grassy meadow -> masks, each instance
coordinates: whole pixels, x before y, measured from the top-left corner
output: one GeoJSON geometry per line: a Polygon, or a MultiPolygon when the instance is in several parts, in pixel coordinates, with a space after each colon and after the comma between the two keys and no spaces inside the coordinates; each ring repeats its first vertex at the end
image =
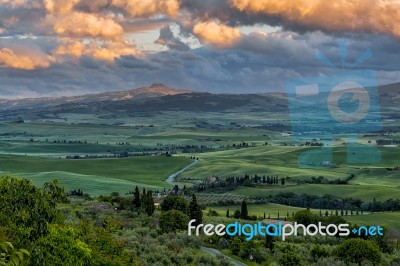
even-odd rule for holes
{"type": "Polygon", "coordinates": [[[190,158],[181,157],[149,156],[124,158],[76,159],[70,159],[48,158],[28,156],[4,155],[0,155],[0,170],[2,174],[22,176],[31,178],[35,184],[40,185],[55,178],[59,179],[60,183],[67,189],[81,189],[90,194],[97,195],[105,193],[108,194],[113,191],[125,193],[133,189],[135,185],[159,190],[172,186],[164,181],[169,175],[178,171],[190,163],[190,158]]]}
{"type": "MultiPolygon", "coordinates": [[[[298,184],[294,182],[288,182],[283,186],[270,186],[263,184],[252,186],[239,186],[225,196],[223,194],[212,196],[205,194],[202,200],[206,202],[217,202],[226,198],[233,198],[238,201],[247,198],[262,197],[283,192],[303,193],[322,196],[328,194],[340,197],[352,197],[370,201],[374,197],[378,200],[398,198],[400,186],[400,171],[394,168],[399,165],[397,146],[379,146],[382,156],[381,162],[373,164],[347,164],[346,136],[338,136],[332,143],[334,168],[300,168],[297,161],[302,152],[319,148],[300,146],[311,139],[300,138],[294,139],[284,132],[273,128],[275,124],[287,126],[289,122],[286,115],[272,116],[268,113],[258,112],[204,112],[166,111],[164,112],[145,112],[132,115],[115,114],[105,115],[62,113],[45,119],[22,123],[10,122],[0,122],[0,170],[3,175],[11,174],[30,178],[38,186],[56,177],[67,190],[80,189],[94,196],[114,192],[125,193],[137,186],[157,190],[173,187],[164,180],[169,176],[191,163],[190,156],[199,157],[199,162],[181,174],[179,178],[206,179],[214,175],[222,178],[246,175],[272,175],[306,181],[314,177],[324,176],[326,180],[343,180],[353,173],[354,177],[347,185],[317,184],[298,184]],[[173,147],[185,146],[201,147],[201,152],[177,153],[170,157],[160,155],[156,156],[138,156],[119,158],[64,159],[68,156],[110,156],[117,153],[127,152],[133,154],[157,149],[161,155],[173,147]],[[247,143],[248,147],[236,147],[243,142],[247,143]]],[[[263,215],[264,211],[272,216],[276,216],[278,211],[283,215],[298,210],[299,208],[274,204],[265,205],[250,205],[249,214],[263,215]]],[[[351,217],[350,220],[360,219],[366,223],[375,221],[372,217],[386,217],[394,225],[397,213],[377,214],[351,217]]],[[[375,139],[380,138],[398,139],[399,135],[393,134],[389,136],[357,136],[359,142],[376,148],[375,139]]],[[[227,207],[214,207],[221,215],[225,215],[227,207]]],[[[187,182],[176,182],[180,186],[193,186],[187,182]]],[[[315,136],[314,141],[319,141],[322,136],[315,136]]],[[[229,206],[231,212],[238,206],[229,206]]]]}

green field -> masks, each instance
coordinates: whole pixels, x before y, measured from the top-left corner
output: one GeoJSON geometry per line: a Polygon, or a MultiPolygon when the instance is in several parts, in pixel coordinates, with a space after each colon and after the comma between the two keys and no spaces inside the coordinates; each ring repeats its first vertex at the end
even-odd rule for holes
{"type": "MultiPolygon", "coordinates": [[[[304,182],[314,177],[322,176],[327,180],[343,180],[351,174],[355,175],[348,185],[310,184],[298,184],[294,182],[288,182],[283,186],[270,186],[262,184],[250,187],[239,186],[227,195],[209,193],[198,197],[205,203],[223,201],[227,198],[237,201],[249,197],[263,197],[283,192],[304,193],[322,196],[328,194],[343,198],[359,198],[368,202],[374,197],[378,200],[397,198],[400,190],[400,171],[394,168],[399,165],[398,154],[398,147],[379,147],[382,154],[382,161],[371,165],[355,164],[347,164],[346,136],[338,136],[332,143],[334,168],[300,168],[298,164],[299,155],[303,152],[317,148],[298,146],[308,139],[293,140],[291,136],[283,132],[260,126],[270,123],[288,124],[288,118],[284,115],[277,117],[265,112],[249,112],[245,110],[241,112],[226,112],[222,113],[208,112],[146,112],[128,116],[122,113],[98,116],[91,114],[62,113],[44,120],[25,123],[4,122],[0,124],[0,171],[4,174],[12,174],[30,178],[38,186],[56,177],[67,190],[79,188],[92,195],[108,194],[112,192],[127,193],[136,185],[154,190],[172,187],[165,180],[169,175],[178,171],[190,163],[190,156],[199,157],[199,163],[181,174],[180,178],[206,179],[214,175],[221,178],[246,175],[276,175],[304,182]],[[94,155],[100,156],[126,152],[132,153],[157,150],[158,155],[178,145],[191,145],[206,148],[200,152],[186,153],[179,152],[171,157],[162,156],[92,159],[63,159],[67,156],[79,155],[84,157],[94,155]],[[233,147],[243,142],[248,143],[249,147],[240,148],[233,147]]],[[[265,208],[272,216],[276,216],[278,211],[283,215],[298,210],[299,208],[270,204],[266,206],[250,205],[250,214],[263,215],[265,208]]],[[[375,138],[399,138],[395,134],[388,137],[358,136],[359,143],[375,147],[375,138]]],[[[190,187],[194,184],[184,181],[176,185],[190,187]]],[[[212,207],[225,215],[226,207],[212,207]]],[[[367,216],[359,218],[368,222],[367,216]]]]}
{"type": "MultiPolygon", "coordinates": [[[[400,212],[381,212],[377,213],[367,213],[356,215],[350,215],[342,217],[347,221],[352,224],[361,225],[373,225],[388,226],[389,228],[393,228],[400,229],[400,212]]],[[[262,218],[265,212],[266,217],[270,216],[271,219],[275,219],[279,216],[282,220],[289,212],[289,216],[290,216],[297,211],[304,210],[304,208],[300,208],[278,204],[268,203],[269,204],[251,205],[247,205],[248,209],[249,215],[255,215],[258,217],[262,218]]],[[[206,216],[209,210],[209,209],[214,210],[221,216],[226,217],[226,212],[228,209],[231,216],[236,210],[240,210],[241,206],[239,205],[235,205],[233,206],[213,206],[207,207],[203,212],[206,216]]],[[[310,210],[316,214],[320,214],[320,210],[314,209],[310,210]]],[[[324,215],[326,210],[321,210],[324,215]]],[[[329,215],[332,210],[328,210],[329,215]]]]}
{"type": "Polygon", "coordinates": [[[4,174],[10,174],[30,177],[34,183],[39,185],[54,178],[58,178],[67,189],[81,189],[93,195],[97,195],[112,191],[123,193],[127,192],[137,185],[154,189],[162,189],[171,185],[164,181],[169,175],[176,172],[190,163],[190,159],[183,157],[150,156],[146,157],[116,158],[92,159],[57,159],[27,156],[10,156],[2,155],[0,158],[0,171],[4,174]]]}
{"type": "Polygon", "coordinates": [[[374,186],[374,185],[365,186],[355,185],[338,185],[316,184],[303,184],[305,185],[300,185],[280,187],[258,188],[241,187],[229,193],[240,195],[253,197],[256,196],[264,196],[273,195],[282,192],[292,192],[298,194],[306,193],[306,194],[322,196],[328,194],[342,198],[349,197],[358,198],[367,201],[371,201],[374,197],[378,200],[384,200],[392,198],[393,199],[398,197],[399,187],[374,186]]]}
{"type": "Polygon", "coordinates": [[[398,149],[394,147],[389,147],[381,148],[382,155],[382,159],[380,163],[372,165],[368,165],[359,164],[351,165],[346,163],[347,157],[347,151],[345,147],[333,147],[333,159],[338,168],[299,168],[298,164],[298,160],[300,153],[314,148],[309,148],[294,146],[258,146],[260,147],[227,150],[200,154],[198,156],[202,159],[200,163],[185,174],[194,176],[203,175],[207,176],[214,174],[223,177],[228,177],[234,175],[243,175],[244,173],[255,174],[280,174],[284,176],[289,176],[306,177],[322,175],[328,178],[337,178],[346,176],[349,173],[358,173],[356,168],[361,168],[365,167],[372,168],[393,167],[399,164],[397,156],[398,149]]]}
{"type": "Polygon", "coordinates": [[[393,228],[400,229],[400,212],[385,212],[383,213],[374,213],[366,215],[358,216],[350,216],[346,217],[346,220],[354,224],[361,225],[375,225],[388,226],[389,228],[393,228]]]}
{"type": "MultiPolygon", "coordinates": [[[[293,212],[299,211],[305,208],[300,208],[282,205],[278,204],[269,203],[267,204],[262,204],[258,205],[248,204],[248,211],[249,215],[255,215],[262,218],[265,212],[267,218],[270,214],[270,219],[277,218],[279,213],[280,219],[286,216],[289,211],[290,217],[293,212]]],[[[204,213],[207,214],[207,211],[210,209],[217,211],[220,216],[225,216],[228,209],[231,216],[236,210],[240,210],[241,206],[239,205],[229,206],[213,206],[207,207],[204,213]]],[[[317,213],[320,210],[312,210],[317,213]]]]}

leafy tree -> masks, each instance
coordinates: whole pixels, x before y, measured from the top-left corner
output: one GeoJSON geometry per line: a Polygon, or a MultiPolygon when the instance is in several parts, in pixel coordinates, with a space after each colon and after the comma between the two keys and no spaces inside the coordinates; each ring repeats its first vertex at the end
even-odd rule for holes
{"type": "Polygon", "coordinates": [[[25,249],[23,249],[15,250],[14,246],[9,242],[2,242],[4,243],[0,243],[0,265],[9,266],[16,266],[23,265],[23,264],[26,259],[26,257],[30,257],[30,253],[25,249]]]}
{"type": "Polygon", "coordinates": [[[317,262],[320,258],[324,257],[328,257],[329,256],[329,252],[326,248],[322,247],[320,246],[322,245],[317,244],[312,247],[310,252],[312,257],[313,257],[314,262],[317,262]]]}
{"type": "MultiPolygon", "coordinates": [[[[189,216],[190,220],[194,219],[196,220],[194,224],[195,225],[201,224],[202,222],[202,216],[203,214],[201,209],[198,203],[197,204],[197,199],[194,193],[192,195],[192,199],[189,205],[189,216]]],[[[228,214],[229,216],[229,213],[228,214]]]]}
{"type": "Polygon", "coordinates": [[[235,210],[233,217],[236,219],[239,219],[241,217],[241,213],[240,210],[235,210]]]}
{"type": "Polygon", "coordinates": [[[54,180],[49,182],[46,182],[43,186],[43,191],[50,195],[50,197],[54,204],[58,202],[60,202],[64,203],[68,202],[67,196],[63,188],[60,187],[57,179],[54,180]]]}
{"type": "Polygon", "coordinates": [[[159,221],[160,227],[163,232],[168,232],[186,229],[188,224],[189,218],[186,214],[181,211],[175,210],[164,211],[160,216],[159,221]]]}
{"type": "Polygon", "coordinates": [[[240,217],[242,219],[247,219],[248,217],[248,213],[247,204],[245,200],[243,200],[241,204],[241,208],[240,217]]]}
{"type": "Polygon", "coordinates": [[[306,226],[310,224],[315,223],[315,221],[319,219],[319,218],[308,209],[304,210],[303,210],[296,212],[293,218],[293,220],[299,223],[306,225],[306,226]]]}
{"type": "Polygon", "coordinates": [[[39,265],[37,266],[46,265],[74,265],[78,266],[91,264],[91,249],[79,239],[79,235],[77,231],[71,227],[56,225],[50,226],[49,234],[40,238],[37,242],[32,254],[30,261],[30,265],[39,265]]]}
{"type": "Polygon", "coordinates": [[[86,265],[107,266],[114,266],[137,265],[137,259],[136,255],[132,252],[125,250],[121,242],[116,240],[114,236],[107,229],[100,227],[95,227],[85,220],[80,222],[78,230],[81,239],[91,250],[91,263],[86,265]]]}
{"type": "Polygon", "coordinates": [[[241,243],[242,241],[236,236],[235,236],[232,241],[230,247],[230,249],[234,255],[238,255],[239,252],[241,248],[241,243]]]}
{"type": "MultiPolygon", "coordinates": [[[[59,195],[54,191],[60,191],[58,188],[53,190],[49,187],[42,189],[36,188],[29,180],[7,176],[0,178],[0,202],[4,203],[0,205],[0,226],[6,228],[9,237],[16,246],[25,247],[29,250],[32,243],[42,236],[48,234],[48,223],[62,222],[62,217],[59,211],[55,210],[59,195]]],[[[53,183],[54,187],[57,184],[53,183]]]]}
{"type": "Polygon", "coordinates": [[[160,206],[162,211],[177,210],[182,212],[186,214],[188,213],[188,202],[182,197],[175,195],[167,195],[169,196],[165,197],[160,206]]]}
{"type": "Polygon", "coordinates": [[[294,253],[295,252],[289,252],[282,254],[282,255],[279,259],[279,264],[283,266],[297,266],[301,265],[301,259],[299,255],[294,253]]]}
{"type": "Polygon", "coordinates": [[[347,239],[337,247],[336,252],[337,256],[345,262],[348,263],[355,263],[361,266],[365,261],[369,261],[374,264],[378,264],[381,260],[381,252],[378,247],[375,243],[367,240],[356,238],[352,239],[347,239]]]}

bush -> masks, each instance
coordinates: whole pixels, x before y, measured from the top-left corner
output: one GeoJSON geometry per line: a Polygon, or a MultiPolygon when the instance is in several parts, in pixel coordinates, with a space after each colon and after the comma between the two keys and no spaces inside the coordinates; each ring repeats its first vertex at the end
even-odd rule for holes
{"type": "Polygon", "coordinates": [[[224,238],[220,238],[218,242],[218,247],[221,249],[228,249],[230,246],[230,244],[228,240],[224,238]]]}
{"type": "Polygon", "coordinates": [[[297,266],[302,265],[300,256],[292,252],[288,252],[288,253],[281,254],[283,255],[279,258],[279,264],[283,266],[297,266]]]}
{"type": "Polygon", "coordinates": [[[368,240],[359,239],[358,237],[353,239],[347,239],[341,244],[337,247],[336,252],[337,256],[345,262],[348,263],[355,263],[361,266],[363,262],[368,261],[372,262],[374,264],[378,264],[381,260],[381,252],[377,244],[368,240]]]}
{"type": "Polygon", "coordinates": [[[207,213],[207,216],[211,216],[215,217],[219,216],[218,212],[214,210],[210,209],[209,209],[207,213]]]}
{"type": "Polygon", "coordinates": [[[329,251],[325,248],[317,244],[313,246],[310,252],[312,257],[313,257],[314,262],[318,261],[321,258],[330,256],[329,255],[329,251]]]}
{"type": "Polygon", "coordinates": [[[90,264],[91,258],[91,249],[84,243],[78,239],[78,234],[74,228],[55,225],[51,225],[49,234],[41,238],[37,241],[36,246],[32,252],[32,254],[29,265],[75,265],[77,266],[90,264]]]}
{"type": "Polygon", "coordinates": [[[182,230],[187,228],[187,226],[189,219],[188,215],[180,211],[174,210],[168,210],[170,211],[163,212],[160,216],[159,221],[160,225],[160,229],[164,232],[174,232],[178,230],[182,230]]]}
{"type": "Polygon", "coordinates": [[[188,204],[187,200],[182,197],[174,195],[170,195],[166,197],[165,197],[161,204],[160,203],[161,210],[165,212],[166,211],[175,210],[180,211],[186,214],[188,213],[188,204]]]}

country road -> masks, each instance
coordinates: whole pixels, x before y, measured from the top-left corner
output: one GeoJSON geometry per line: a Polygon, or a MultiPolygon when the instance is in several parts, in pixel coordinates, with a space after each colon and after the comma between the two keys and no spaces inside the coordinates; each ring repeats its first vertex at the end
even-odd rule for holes
{"type": "Polygon", "coordinates": [[[169,176],[168,177],[165,181],[169,183],[169,184],[173,184],[174,181],[176,177],[180,175],[182,173],[198,163],[198,160],[193,160],[191,163],[177,172],[173,174],[172,174],[169,176]]]}
{"type": "Polygon", "coordinates": [[[207,252],[213,256],[218,257],[216,256],[221,256],[225,258],[230,262],[236,266],[245,266],[247,265],[237,260],[223,254],[219,251],[217,249],[209,248],[202,246],[201,245],[200,249],[206,252],[207,252]]]}

